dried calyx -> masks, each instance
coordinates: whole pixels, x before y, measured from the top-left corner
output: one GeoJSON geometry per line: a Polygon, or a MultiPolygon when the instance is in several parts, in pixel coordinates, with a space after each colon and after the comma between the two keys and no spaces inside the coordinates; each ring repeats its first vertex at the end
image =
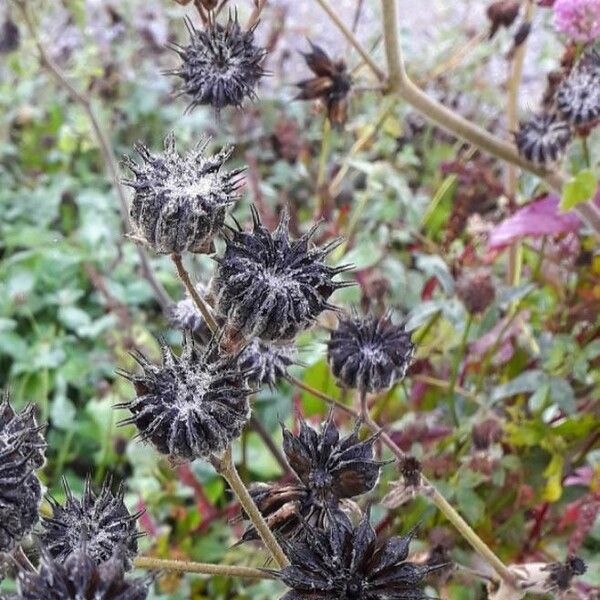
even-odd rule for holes
{"type": "Polygon", "coordinates": [[[424,577],[446,565],[420,565],[407,561],[412,534],[404,537],[393,537],[385,541],[379,541],[366,514],[357,527],[353,527],[349,520],[343,516],[324,531],[316,530],[304,523],[305,535],[299,540],[285,542],[284,546],[291,563],[277,575],[291,590],[281,600],[379,600],[383,598],[396,599],[424,600],[428,598],[422,590],[424,577]]]}
{"type": "MultiPolygon", "coordinates": [[[[265,484],[256,485],[249,491],[272,529],[291,538],[303,533],[302,520],[321,529],[341,514],[341,508],[350,509],[352,505],[346,501],[366,493],[373,489],[377,483],[383,462],[375,460],[373,448],[377,435],[361,441],[358,434],[361,423],[357,423],[353,431],[345,437],[340,437],[331,412],[320,433],[301,420],[299,434],[295,435],[283,425],[283,448],[288,464],[298,479],[298,483],[269,485],[265,484]]],[[[255,530],[251,528],[245,532],[244,539],[255,539],[255,530]]]]}
{"type": "Polygon", "coordinates": [[[344,124],[347,118],[347,110],[348,96],[352,87],[352,80],[344,60],[333,61],[322,48],[310,42],[312,52],[304,53],[305,60],[315,77],[301,81],[297,85],[300,91],[296,98],[302,100],[309,100],[320,99],[327,108],[328,117],[332,124],[340,126],[344,124]]]}
{"type": "Polygon", "coordinates": [[[138,352],[133,355],[143,370],[139,375],[123,372],[119,372],[133,383],[137,395],[133,400],[116,406],[131,410],[132,416],[124,420],[122,424],[133,424],[138,428],[140,438],[153,444],[158,451],[174,458],[193,460],[221,452],[235,439],[239,437],[250,415],[249,397],[253,391],[247,384],[247,374],[240,370],[236,356],[223,356],[215,339],[203,350],[186,334],[183,342],[183,348],[180,356],[175,355],[165,342],[161,342],[162,366],[154,365],[138,352]]]}
{"type": "Polygon", "coordinates": [[[372,316],[360,317],[354,312],[351,317],[341,317],[336,331],[332,331],[328,346],[328,361],[334,375],[342,386],[372,393],[384,390],[403,379],[414,355],[414,347],[410,335],[406,331],[403,323],[397,325],[393,323],[390,315],[386,314],[379,318],[372,316]]]}
{"type": "Polygon", "coordinates": [[[46,444],[41,433],[41,429],[36,423],[33,406],[29,406],[20,413],[16,413],[9,403],[8,394],[5,394],[0,404],[0,553],[12,551],[21,540],[31,532],[39,519],[38,510],[42,494],[40,483],[34,470],[43,466],[46,444]]]}
{"type": "Polygon", "coordinates": [[[255,89],[259,81],[266,73],[262,66],[267,51],[254,44],[254,27],[247,31],[243,31],[238,22],[237,15],[230,14],[226,25],[222,25],[211,19],[205,30],[197,30],[188,18],[186,23],[190,36],[190,43],[186,46],[172,44],[171,48],[177,52],[183,62],[178,68],[166,73],[182,78],[182,83],[178,90],[178,95],[187,95],[190,99],[188,111],[202,105],[210,105],[218,111],[227,106],[241,106],[246,98],[255,99],[255,89]]]}
{"type": "Polygon", "coordinates": [[[256,337],[264,341],[291,340],[301,331],[310,327],[324,310],[337,308],[327,301],[336,290],[351,284],[334,280],[335,276],[349,269],[349,265],[331,267],[324,262],[325,258],[340,242],[336,239],[321,247],[313,246],[311,240],[316,230],[316,226],[298,240],[291,240],[288,231],[289,215],[285,209],[279,224],[273,233],[269,232],[260,220],[257,210],[252,206],[253,230],[247,233],[240,227],[231,230],[224,256],[217,258],[218,268],[212,284],[213,295],[216,299],[216,311],[231,330],[249,339],[256,337]]]}
{"type": "Polygon", "coordinates": [[[62,504],[52,497],[48,498],[52,509],[52,517],[42,517],[42,530],[40,538],[49,556],[58,561],[64,561],[73,553],[85,549],[85,553],[88,558],[99,564],[109,559],[116,548],[120,548],[124,567],[131,568],[131,561],[137,553],[138,547],[137,539],[141,536],[136,527],[136,522],[140,514],[130,514],[124,503],[124,489],[121,484],[113,494],[110,479],[105,480],[98,494],[93,491],[89,476],[85,483],[84,491],[81,499],[75,497],[66,480],[63,481],[66,502],[62,504]]]}
{"type": "Polygon", "coordinates": [[[164,152],[155,154],[142,144],[138,143],[135,147],[143,162],[139,163],[127,157],[123,160],[135,177],[123,182],[135,190],[130,212],[134,235],[159,253],[180,253],[186,251],[197,253],[212,251],[214,237],[222,228],[227,211],[239,198],[240,176],[242,170],[224,171],[222,167],[231,154],[233,148],[225,148],[215,155],[206,155],[208,141],[204,141],[183,156],[176,151],[174,135],[170,133],[165,139],[164,152]]]}

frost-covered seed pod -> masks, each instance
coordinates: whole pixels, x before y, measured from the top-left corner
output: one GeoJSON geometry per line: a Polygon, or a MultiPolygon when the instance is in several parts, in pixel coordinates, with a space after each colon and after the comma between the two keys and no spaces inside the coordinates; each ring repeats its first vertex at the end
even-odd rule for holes
{"type": "Polygon", "coordinates": [[[555,114],[543,112],[535,115],[527,121],[521,122],[519,129],[515,135],[515,140],[519,154],[531,162],[541,166],[556,162],[561,159],[571,139],[571,129],[568,123],[558,118],[555,114]]]}
{"type": "Polygon", "coordinates": [[[562,117],[573,125],[578,126],[587,125],[600,118],[600,71],[583,68],[576,68],[559,86],[556,93],[556,106],[562,117]]]}

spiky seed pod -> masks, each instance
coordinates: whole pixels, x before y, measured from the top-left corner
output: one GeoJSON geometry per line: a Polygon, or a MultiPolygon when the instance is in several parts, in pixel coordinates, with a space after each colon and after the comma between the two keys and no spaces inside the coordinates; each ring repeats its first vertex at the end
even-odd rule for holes
{"type": "Polygon", "coordinates": [[[410,456],[406,456],[402,462],[401,467],[401,472],[404,478],[405,485],[408,486],[416,487],[420,485],[421,481],[422,466],[420,461],[416,457],[410,456]]]}
{"type": "Polygon", "coordinates": [[[592,69],[576,68],[559,86],[556,93],[556,106],[562,117],[575,126],[587,125],[600,118],[600,70],[596,71],[592,69]]]}
{"type": "Polygon", "coordinates": [[[248,339],[256,337],[266,341],[289,340],[301,331],[313,325],[320,313],[327,309],[336,309],[327,301],[334,291],[351,284],[333,281],[335,276],[349,269],[348,265],[329,267],[323,260],[341,241],[336,239],[320,247],[313,247],[310,242],[316,230],[316,226],[298,240],[290,240],[288,227],[289,217],[287,210],[283,211],[279,224],[272,234],[261,222],[256,209],[252,206],[253,232],[244,232],[240,227],[233,229],[224,256],[216,259],[219,265],[213,283],[213,294],[216,299],[216,310],[232,329],[243,334],[248,339]]]}
{"type": "Polygon", "coordinates": [[[39,572],[24,572],[19,577],[19,593],[10,600],[143,600],[147,598],[149,581],[141,579],[126,580],[123,564],[118,557],[113,557],[103,563],[99,564],[85,552],[85,548],[79,548],[64,561],[53,560],[47,552],[42,552],[42,561],[39,572]]]}
{"type": "Polygon", "coordinates": [[[472,314],[480,314],[486,311],[495,298],[496,291],[494,283],[490,273],[487,269],[478,269],[471,272],[464,273],[458,280],[456,286],[456,291],[458,296],[465,306],[468,312],[472,314]]]}
{"type": "Polygon", "coordinates": [[[105,480],[98,494],[94,493],[89,476],[85,483],[84,491],[81,499],[76,498],[65,479],[63,483],[66,499],[62,505],[52,497],[48,497],[52,508],[52,517],[43,517],[40,537],[49,555],[59,561],[63,561],[70,555],[84,548],[87,557],[98,563],[108,560],[116,548],[120,548],[125,567],[129,568],[138,548],[137,540],[142,535],[137,531],[136,524],[139,514],[130,514],[124,503],[124,489],[121,484],[115,493],[112,492],[110,479],[105,480]]]}
{"type": "Polygon", "coordinates": [[[548,590],[558,592],[568,590],[571,586],[572,579],[576,576],[584,574],[587,570],[587,566],[581,558],[572,555],[567,557],[564,563],[557,562],[549,564],[547,568],[549,575],[547,581],[547,586],[548,590]]]}
{"type": "MultiPolygon", "coordinates": [[[[331,412],[320,433],[309,426],[304,420],[300,420],[300,433],[296,436],[283,425],[283,448],[288,464],[298,479],[298,483],[286,485],[259,485],[251,488],[251,493],[261,511],[273,529],[292,538],[302,532],[302,519],[316,527],[323,528],[329,522],[338,518],[342,508],[349,508],[350,504],[343,501],[365,494],[374,488],[378,480],[381,467],[386,463],[375,460],[373,446],[378,436],[373,436],[361,442],[358,435],[361,423],[357,423],[352,433],[341,439],[331,412]]],[[[244,539],[254,539],[255,533],[252,527],[245,534],[244,539]]]]}
{"type": "Polygon", "coordinates": [[[127,156],[123,161],[132,172],[135,178],[123,182],[135,190],[130,212],[134,235],[142,240],[160,254],[188,252],[198,253],[211,251],[213,247],[213,238],[223,225],[227,210],[239,198],[240,176],[242,169],[225,172],[222,168],[234,149],[226,147],[216,154],[210,156],[206,155],[207,139],[182,156],[176,151],[174,134],[170,133],[165,139],[164,152],[154,154],[140,142],[134,146],[142,160],[139,164],[127,156]]]}
{"type": "Polygon", "coordinates": [[[41,487],[34,470],[44,464],[44,452],[46,445],[35,420],[33,406],[28,407],[20,413],[15,413],[8,400],[6,393],[0,405],[0,553],[9,552],[26,536],[32,531],[39,518],[38,510],[42,494],[41,487]]]}
{"type": "Polygon", "coordinates": [[[174,44],[170,47],[177,52],[182,60],[180,67],[166,73],[182,78],[182,83],[178,90],[179,95],[187,95],[191,99],[187,110],[191,110],[201,105],[211,105],[218,111],[227,106],[241,106],[245,98],[256,99],[255,89],[259,81],[266,73],[262,65],[267,51],[254,44],[254,27],[247,31],[242,30],[235,16],[230,15],[226,26],[212,20],[204,31],[197,31],[190,20],[186,18],[186,23],[190,36],[190,44],[184,47],[174,44]]]}
{"type": "Polygon", "coordinates": [[[340,126],[344,124],[347,118],[347,99],[352,87],[352,79],[344,60],[333,61],[323,49],[309,41],[311,48],[311,52],[303,53],[306,63],[316,77],[298,82],[297,87],[301,90],[295,99],[308,100],[320,99],[327,108],[328,117],[332,124],[340,126]]]}
{"type": "Polygon", "coordinates": [[[337,522],[325,531],[316,530],[305,524],[305,535],[298,541],[284,543],[284,548],[291,564],[275,575],[291,589],[281,600],[368,600],[395,599],[426,600],[426,596],[421,589],[424,577],[445,565],[420,565],[407,561],[412,535],[391,538],[384,542],[379,542],[366,514],[356,528],[347,521],[343,524],[337,522]]]}
{"type": "Polygon", "coordinates": [[[217,343],[214,339],[203,352],[189,336],[185,336],[181,355],[177,357],[165,343],[161,343],[162,366],[153,365],[143,355],[136,353],[134,357],[142,368],[141,374],[120,373],[133,383],[137,397],[130,401],[116,406],[131,410],[133,416],[124,420],[124,424],[135,424],[142,439],[151,442],[159,452],[179,459],[192,460],[223,451],[233,440],[239,437],[250,415],[248,396],[254,391],[247,384],[246,374],[237,367],[237,357],[222,357],[217,343]]]}
{"type": "Polygon", "coordinates": [[[558,118],[555,114],[543,112],[533,116],[530,120],[521,122],[519,130],[515,135],[515,140],[519,154],[531,162],[542,166],[557,162],[562,156],[571,139],[571,130],[568,123],[558,118]]]}
{"type": "Polygon", "coordinates": [[[287,375],[287,369],[294,364],[295,348],[292,344],[267,344],[255,338],[240,352],[238,364],[241,370],[247,373],[249,383],[253,387],[259,387],[263,385],[274,387],[279,381],[287,375]]]}
{"type": "Polygon", "coordinates": [[[389,314],[379,317],[369,316],[362,318],[355,313],[350,317],[340,318],[337,330],[332,331],[328,346],[328,361],[334,375],[343,386],[373,393],[386,389],[404,377],[414,354],[414,346],[403,324],[394,325],[389,314]]]}

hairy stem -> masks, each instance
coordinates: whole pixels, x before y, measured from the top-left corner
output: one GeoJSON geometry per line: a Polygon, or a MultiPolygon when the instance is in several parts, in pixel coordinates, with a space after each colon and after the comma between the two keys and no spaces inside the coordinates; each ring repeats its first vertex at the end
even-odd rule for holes
{"type": "Polygon", "coordinates": [[[379,81],[385,80],[385,75],[358,40],[354,34],[339,17],[334,10],[328,0],[316,0],[317,2],[327,14],[344,36],[357,51],[368,66],[375,75],[379,81]]]}
{"type": "MultiPolygon", "coordinates": [[[[22,13],[24,21],[37,48],[41,62],[58,83],[68,94],[74,102],[80,105],[88,117],[104,160],[107,171],[118,197],[122,222],[127,232],[131,229],[127,198],[119,175],[118,164],[108,136],[105,130],[101,125],[89,98],[77,90],[47,52],[38,34],[36,26],[30,14],[27,1],[21,0],[15,0],[22,13]]],[[[168,293],[154,275],[149,258],[143,247],[136,244],[136,248],[140,259],[143,275],[150,285],[157,301],[163,310],[171,303],[168,293]]]]}
{"type": "MultiPolygon", "coordinates": [[[[431,482],[423,474],[422,479],[425,486],[430,490],[429,495],[436,506],[455,527],[463,537],[475,550],[478,554],[492,566],[501,579],[514,586],[514,578],[511,572],[444,497],[440,493],[431,482]]],[[[315,392],[316,396],[326,401],[331,405],[342,408],[346,412],[363,421],[372,433],[378,433],[382,441],[394,455],[399,462],[403,461],[406,455],[387,433],[373,420],[368,411],[366,394],[361,393],[360,398],[361,411],[356,411],[341,404],[336,400],[303,384],[302,388],[311,393],[315,392]]],[[[289,380],[294,382],[293,378],[289,380]]]]}
{"type": "Polygon", "coordinates": [[[171,255],[174,264],[175,264],[179,277],[183,283],[199,311],[213,334],[217,333],[219,329],[218,325],[213,316],[211,308],[206,301],[202,298],[193,284],[188,273],[183,264],[181,255],[175,253],[171,255]]]}
{"type": "Polygon", "coordinates": [[[249,567],[202,563],[189,561],[175,560],[169,560],[146,556],[134,558],[134,566],[143,569],[172,571],[186,573],[195,573],[205,575],[220,575],[228,577],[238,577],[252,579],[274,579],[273,575],[266,571],[249,567]]]}
{"type": "Polygon", "coordinates": [[[239,475],[233,461],[231,446],[223,453],[223,457],[214,461],[215,467],[228,483],[236,495],[243,509],[253,524],[265,545],[280,568],[283,568],[289,565],[289,561],[278,542],[266,523],[239,475]]]}

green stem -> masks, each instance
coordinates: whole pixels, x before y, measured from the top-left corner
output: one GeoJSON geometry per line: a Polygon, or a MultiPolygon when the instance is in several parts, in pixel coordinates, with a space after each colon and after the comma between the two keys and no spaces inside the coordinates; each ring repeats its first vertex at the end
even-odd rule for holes
{"type": "Polygon", "coordinates": [[[459,374],[460,366],[465,354],[469,334],[473,321],[473,316],[469,314],[465,325],[459,348],[454,360],[451,377],[448,388],[448,397],[455,426],[459,426],[460,422],[456,407],[455,393],[455,389],[459,374]]]}

